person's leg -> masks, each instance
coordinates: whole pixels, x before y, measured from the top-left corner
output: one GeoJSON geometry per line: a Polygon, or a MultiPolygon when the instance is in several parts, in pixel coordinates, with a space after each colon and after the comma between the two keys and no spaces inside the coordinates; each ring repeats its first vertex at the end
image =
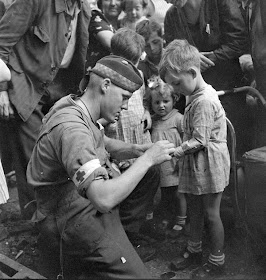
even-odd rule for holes
{"type": "Polygon", "coordinates": [[[142,261],[130,242],[125,232],[122,227],[120,222],[113,220],[109,220],[112,221],[112,226],[108,227],[108,234],[105,234],[103,238],[99,243],[96,250],[86,257],[82,258],[83,267],[86,267],[89,273],[89,277],[96,278],[121,279],[150,279],[152,278],[150,274],[142,261]]]}
{"type": "Polygon", "coordinates": [[[200,266],[202,259],[202,234],[204,223],[203,207],[202,200],[202,196],[189,194],[187,197],[187,202],[189,210],[190,216],[190,233],[188,241],[187,246],[183,255],[184,259],[180,262],[172,261],[171,264],[171,268],[174,270],[181,270],[191,266],[200,266]]]}
{"type": "Polygon", "coordinates": [[[185,195],[186,194],[177,192],[178,206],[177,224],[183,227],[184,227],[186,223],[187,213],[187,204],[186,200],[185,195]]]}
{"type": "Polygon", "coordinates": [[[44,214],[46,218],[38,222],[38,228],[42,235],[44,244],[43,248],[46,252],[49,248],[56,250],[51,254],[55,255],[59,254],[62,264],[61,273],[69,276],[69,279],[76,278],[81,274],[84,278],[101,279],[133,279],[137,278],[150,279],[151,277],[147,269],[128,239],[120,220],[118,208],[117,207],[106,213],[101,213],[93,208],[89,200],[79,195],[75,186],[71,181],[63,186],[55,188],[51,188],[47,187],[36,190],[36,197],[38,200],[38,208],[39,212],[44,214]],[[78,263],[78,269],[70,270],[71,261],[78,263]]]}
{"type": "Polygon", "coordinates": [[[177,215],[176,211],[177,207],[177,199],[175,195],[176,190],[176,186],[171,186],[167,187],[161,187],[161,200],[159,205],[160,205],[161,220],[164,221],[165,224],[169,224],[171,223],[173,218],[177,215]]]}
{"type": "Polygon", "coordinates": [[[134,190],[120,205],[120,218],[125,230],[129,232],[138,232],[142,223],[144,222],[148,207],[153,200],[159,186],[159,175],[160,177],[158,166],[153,166],[155,167],[150,168],[146,174],[134,190]]]}
{"type": "Polygon", "coordinates": [[[213,264],[218,266],[222,266],[224,264],[224,260],[225,258],[223,250],[224,242],[224,229],[222,221],[220,215],[220,205],[222,196],[222,192],[219,193],[203,195],[203,200],[204,210],[205,210],[208,223],[208,228],[210,232],[211,240],[211,250],[208,261],[213,264]]]}
{"type": "Polygon", "coordinates": [[[14,140],[14,145],[12,146],[12,150],[15,167],[17,187],[18,187],[19,202],[21,210],[22,217],[25,219],[31,219],[32,215],[35,210],[34,204],[30,204],[26,209],[25,207],[27,204],[35,199],[33,189],[27,184],[26,175],[27,164],[28,164],[30,157],[38,136],[38,134],[42,124],[42,119],[44,115],[42,112],[42,107],[41,103],[40,103],[26,122],[23,122],[17,114],[16,118],[16,122],[14,126],[15,133],[16,137],[14,140]]]}

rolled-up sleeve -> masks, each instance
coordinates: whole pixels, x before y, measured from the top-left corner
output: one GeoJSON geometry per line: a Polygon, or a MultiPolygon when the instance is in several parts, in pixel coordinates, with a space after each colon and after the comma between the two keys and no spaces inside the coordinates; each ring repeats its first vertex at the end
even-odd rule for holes
{"type": "MultiPolygon", "coordinates": [[[[66,126],[61,125],[56,128],[54,132],[55,136],[61,135],[60,140],[56,142],[59,143],[56,145],[57,155],[68,174],[70,179],[72,180],[78,189],[81,195],[84,196],[87,189],[90,185],[93,180],[101,179],[105,180],[109,178],[107,171],[102,165],[101,159],[99,157],[97,152],[98,146],[95,139],[92,131],[88,129],[85,125],[74,123],[66,126]]],[[[106,151],[101,148],[101,155],[106,151]]]]}

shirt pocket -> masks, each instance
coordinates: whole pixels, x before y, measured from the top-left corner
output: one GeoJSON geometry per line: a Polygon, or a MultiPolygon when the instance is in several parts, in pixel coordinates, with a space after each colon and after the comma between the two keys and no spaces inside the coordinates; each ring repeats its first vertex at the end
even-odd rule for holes
{"type": "Polygon", "coordinates": [[[47,43],[50,42],[50,38],[48,32],[41,26],[34,26],[33,31],[34,35],[38,37],[38,39],[42,41],[43,43],[47,43]]]}

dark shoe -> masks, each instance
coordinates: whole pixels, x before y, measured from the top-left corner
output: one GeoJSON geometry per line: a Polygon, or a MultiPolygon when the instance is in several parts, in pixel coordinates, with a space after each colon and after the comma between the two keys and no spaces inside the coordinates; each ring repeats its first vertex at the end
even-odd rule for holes
{"type": "Polygon", "coordinates": [[[145,222],[144,222],[140,228],[139,232],[144,235],[148,236],[159,241],[161,241],[165,240],[166,234],[164,229],[159,226],[159,224],[158,224],[152,219],[153,220],[149,220],[145,222]]]}
{"type": "Polygon", "coordinates": [[[153,259],[154,259],[155,255],[156,255],[156,251],[155,248],[153,248],[149,246],[137,246],[139,247],[135,247],[135,249],[141,259],[144,263],[149,261],[153,259]]]}
{"type": "Polygon", "coordinates": [[[209,276],[222,276],[225,272],[225,265],[216,265],[208,261],[207,263],[206,263],[201,267],[197,270],[193,272],[193,275],[197,277],[201,277],[201,278],[209,276]]]}
{"type": "Polygon", "coordinates": [[[172,261],[170,265],[170,269],[175,271],[182,270],[189,267],[194,266],[196,267],[201,265],[202,263],[202,253],[190,253],[186,251],[185,251],[183,255],[183,257],[181,261],[180,260],[172,261]]]}

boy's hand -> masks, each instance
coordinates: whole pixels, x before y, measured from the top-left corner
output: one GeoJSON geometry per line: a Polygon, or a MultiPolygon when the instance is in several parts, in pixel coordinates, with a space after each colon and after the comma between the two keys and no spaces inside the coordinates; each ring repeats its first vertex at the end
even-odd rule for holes
{"type": "Polygon", "coordinates": [[[201,71],[203,72],[210,68],[210,67],[215,66],[215,63],[209,58],[214,55],[213,52],[201,52],[200,54],[201,64],[200,62],[201,71]]]}
{"type": "Polygon", "coordinates": [[[163,163],[164,161],[171,160],[172,158],[171,154],[173,154],[175,150],[174,145],[174,144],[166,140],[161,140],[152,145],[152,147],[147,150],[143,156],[152,163],[151,164],[151,165],[155,165],[163,163]]]}

